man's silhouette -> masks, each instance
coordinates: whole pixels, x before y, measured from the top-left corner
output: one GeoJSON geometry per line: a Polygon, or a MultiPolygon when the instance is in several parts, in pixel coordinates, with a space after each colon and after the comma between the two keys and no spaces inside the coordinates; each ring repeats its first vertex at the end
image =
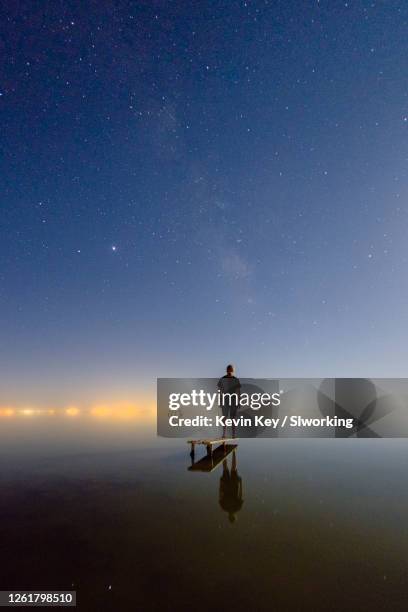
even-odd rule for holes
{"type": "MultiPolygon", "coordinates": [[[[234,376],[234,366],[230,363],[226,369],[226,375],[219,379],[218,384],[218,388],[222,394],[229,394],[221,403],[223,416],[227,418],[235,418],[239,404],[239,397],[241,384],[238,378],[234,376]]],[[[223,439],[226,435],[226,426],[223,427],[223,439]]],[[[235,436],[235,427],[233,424],[232,431],[233,438],[235,436]]]]}
{"type": "Polygon", "coordinates": [[[228,468],[228,461],[226,458],[223,463],[223,473],[220,479],[219,492],[219,503],[222,509],[228,513],[228,518],[231,523],[235,522],[236,518],[236,513],[242,508],[243,502],[242,480],[237,471],[236,451],[234,449],[232,457],[231,472],[228,468]]]}

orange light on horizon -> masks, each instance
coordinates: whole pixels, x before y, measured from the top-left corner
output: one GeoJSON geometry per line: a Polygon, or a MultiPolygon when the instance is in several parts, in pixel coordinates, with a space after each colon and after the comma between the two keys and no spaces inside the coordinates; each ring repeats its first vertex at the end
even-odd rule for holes
{"type": "Polygon", "coordinates": [[[5,408],[0,408],[0,417],[11,417],[15,415],[15,411],[13,408],[7,407],[3,407],[5,408]]]}
{"type": "Polygon", "coordinates": [[[69,416],[73,417],[79,415],[80,413],[80,409],[75,406],[71,406],[67,408],[66,407],[65,413],[69,416]]]}
{"type": "Polygon", "coordinates": [[[154,410],[151,408],[139,406],[130,402],[117,402],[110,404],[98,404],[92,407],[90,411],[91,416],[101,419],[124,420],[130,420],[146,422],[152,421],[154,417],[154,410]]]}
{"type": "Polygon", "coordinates": [[[28,408],[18,411],[21,412],[19,413],[25,416],[31,416],[35,414],[35,412],[34,410],[30,408],[28,408]]]}
{"type": "Polygon", "coordinates": [[[146,402],[141,405],[133,402],[124,400],[125,401],[110,401],[98,403],[87,407],[81,407],[74,405],[69,405],[64,408],[52,408],[22,407],[0,406],[0,418],[23,417],[53,417],[57,418],[58,416],[77,417],[79,416],[95,418],[99,420],[126,421],[133,421],[139,424],[153,424],[155,417],[155,408],[151,401],[146,402]]]}

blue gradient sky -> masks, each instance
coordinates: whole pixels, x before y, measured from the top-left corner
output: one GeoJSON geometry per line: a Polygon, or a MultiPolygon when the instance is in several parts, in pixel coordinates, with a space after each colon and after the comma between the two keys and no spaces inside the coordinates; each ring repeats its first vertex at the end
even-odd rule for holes
{"type": "Polygon", "coordinates": [[[407,286],[408,50],[407,3],[262,1],[232,2],[119,2],[26,2],[8,6],[0,28],[3,61],[0,74],[1,162],[0,312],[1,316],[0,403],[57,403],[91,401],[104,397],[134,398],[154,391],[155,376],[217,376],[231,360],[241,376],[406,376],[408,291],[407,286]]]}

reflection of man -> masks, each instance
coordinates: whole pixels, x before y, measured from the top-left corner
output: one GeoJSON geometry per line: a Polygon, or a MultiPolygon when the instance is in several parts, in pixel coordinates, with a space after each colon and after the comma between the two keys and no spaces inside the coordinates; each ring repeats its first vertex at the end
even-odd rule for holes
{"type": "MultiPolygon", "coordinates": [[[[217,386],[221,393],[226,395],[221,402],[223,416],[227,418],[234,418],[238,409],[241,384],[238,378],[234,376],[234,365],[229,364],[226,369],[226,375],[219,379],[217,386]]],[[[226,433],[226,426],[223,427],[223,436],[225,439],[226,433]]],[[[232,429],[233,433],[233,437],[235,437],[235,426],[233,425],[232,429]]]]}
{"type": "Polygon", "coordinates": [[[236,453],[234,449],[232,458],[231,471],[228,468],[228,461],[226,458],[223,463],[223,473],[220,479],[219,494],[219,503],[222,509],[228,513],[228,518],[231,523],[235,522],[236,518],[236,513],[241,509],[243,504],[242,491],[242,480],[237,471],[236,453]]]}

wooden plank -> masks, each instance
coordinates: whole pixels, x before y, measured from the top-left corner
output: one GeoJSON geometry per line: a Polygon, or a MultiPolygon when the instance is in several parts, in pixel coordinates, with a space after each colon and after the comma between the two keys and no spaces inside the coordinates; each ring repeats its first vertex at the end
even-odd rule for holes
{"type": "Polygon", "coordinates": [[[220,438],[222,439],[206,440],[208,439],[188,440],[187,443],[190,444],[200,444],[208,446],[209,445],[220,444],[224,444],[228,442],[236,442],[238,438],[220,438]]]}

